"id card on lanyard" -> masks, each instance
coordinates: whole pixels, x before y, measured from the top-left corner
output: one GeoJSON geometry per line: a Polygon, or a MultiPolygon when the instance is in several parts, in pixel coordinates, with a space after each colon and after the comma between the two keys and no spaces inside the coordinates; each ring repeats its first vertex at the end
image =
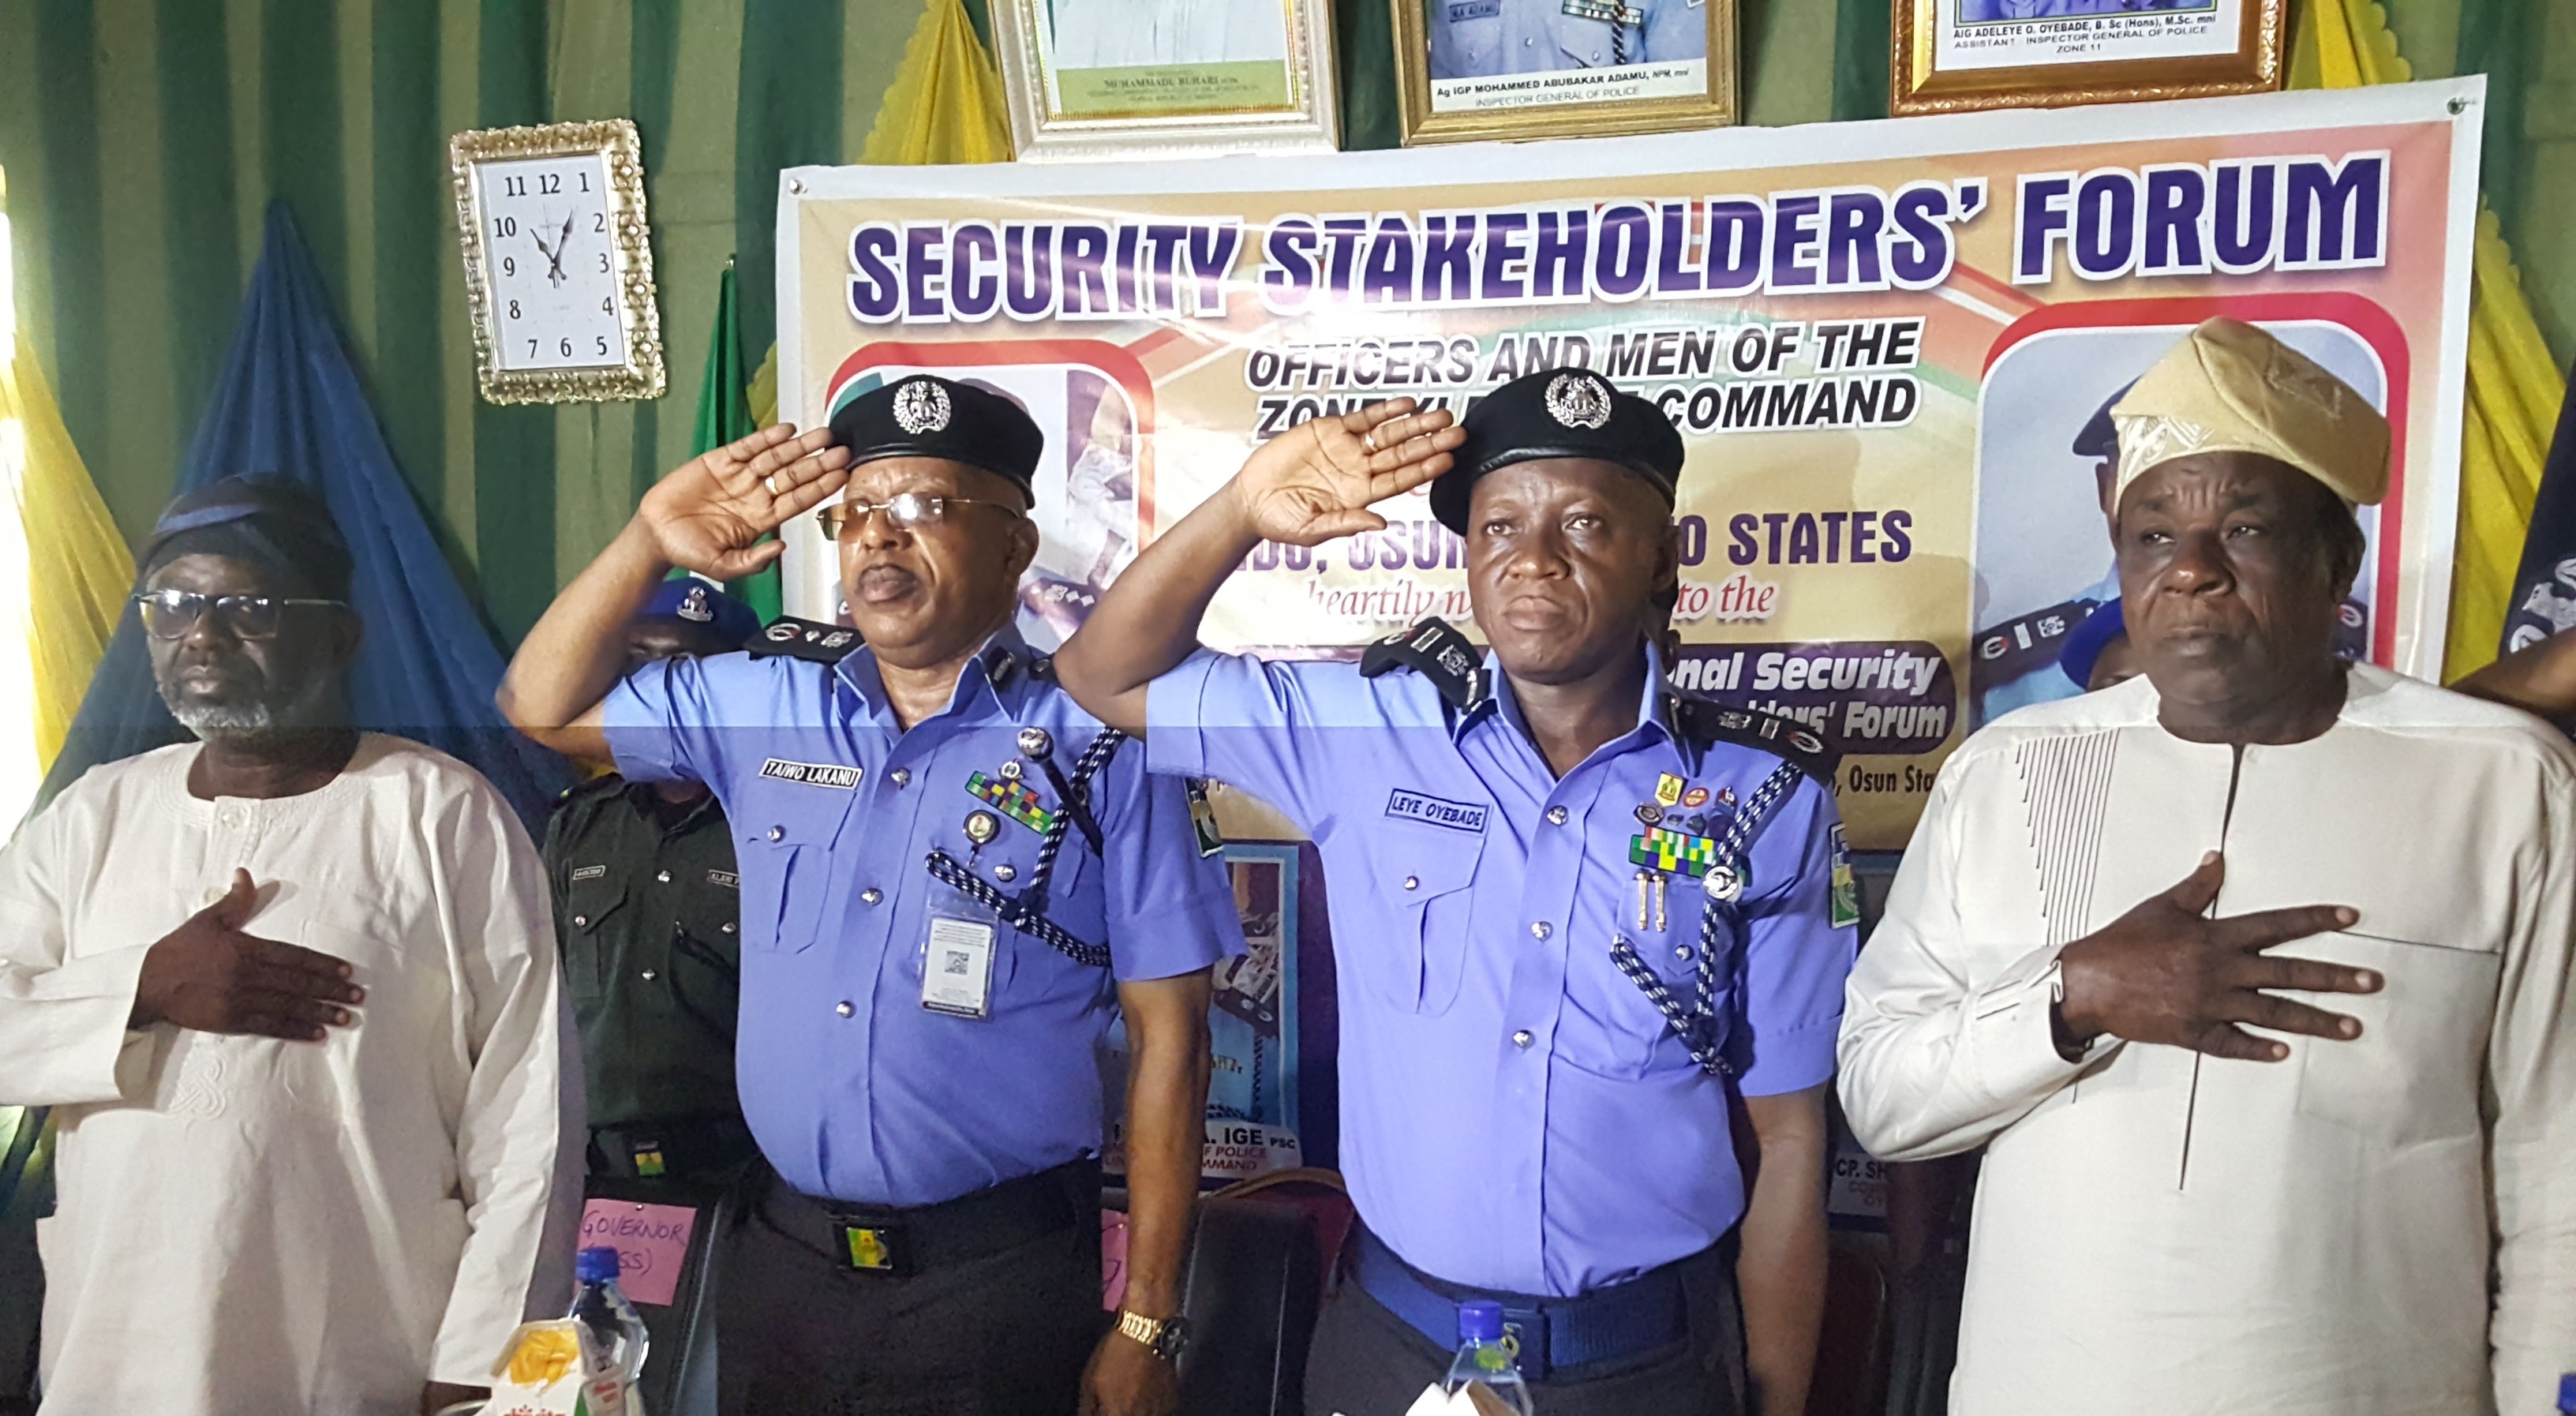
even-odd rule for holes
{"type": "Polygon", "coordinates": [[[925,1009],[955,1016],[980,1019],[989,1015],[996,932],[992,922],[933,913],[928,917],[921,1003],[925,1009]]]}

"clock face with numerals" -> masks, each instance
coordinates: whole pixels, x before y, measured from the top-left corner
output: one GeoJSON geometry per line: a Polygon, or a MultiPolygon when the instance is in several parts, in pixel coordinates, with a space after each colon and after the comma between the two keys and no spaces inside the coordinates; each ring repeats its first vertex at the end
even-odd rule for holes
{"type": "Polygon", "coordinates": [[[478,162],[473,172],[483,223],[489,325],[501,371],[599,368],[623,365],[628,355],[623,286],[607,162],[601,153],[478,162]]]}

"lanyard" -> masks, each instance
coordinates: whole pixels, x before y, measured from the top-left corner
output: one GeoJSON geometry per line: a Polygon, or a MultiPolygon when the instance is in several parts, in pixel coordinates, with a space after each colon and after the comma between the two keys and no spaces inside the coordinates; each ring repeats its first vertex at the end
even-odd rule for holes
{"type": "Polygon", "coordinates": [[[1767,777],[1735,815],[1718,843],[1717,858],[1702,878],[1708,901],[1702,915],[1696,962],[1694,997],[1687,1008],[1623,936],[1614,940],[1610,958],[1663,1015],[1705,1074],[1734,1076],[1735,1070],[1725,1055],[1739,1001],[1735,981],[1741,965],[1742,897],[1748,875],[1747,853],[1774,810],[1803,774],[1796,765],[1784,762],[1767,777]],[[1725,1008],[1718,1005],[1719,979],[1724,974],[1728,996],[1725,1008]]]}

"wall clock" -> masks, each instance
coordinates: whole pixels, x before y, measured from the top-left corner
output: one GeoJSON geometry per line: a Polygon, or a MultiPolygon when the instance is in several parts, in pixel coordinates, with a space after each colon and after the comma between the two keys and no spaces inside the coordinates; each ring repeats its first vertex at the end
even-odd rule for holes
{"type": "Polygon", "coordinates": [[[656,398],[666,385],[636,128],[626,119],[461,132],[450,139],[451,165],[481,392],[488,401],[502,404],[656,398]]]}

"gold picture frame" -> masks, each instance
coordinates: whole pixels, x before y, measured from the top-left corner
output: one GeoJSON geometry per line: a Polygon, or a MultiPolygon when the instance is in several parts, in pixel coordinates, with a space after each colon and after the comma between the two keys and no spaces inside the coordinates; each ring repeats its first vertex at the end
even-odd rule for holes
{"type": "MultiPolygon", "coordinates": [[[[1391,0],[1402,139],[1407,147],[1447,142],[1638,134],[1735,125],[1739,120],[1738,31],[1736,0],[1455,0],[1391,0]],[[1551,14],[1583,7],[1643,16],[1656,6],[1699,12],[1707,31],[1701,78],[1690,92],[1628,98],[1582,96],[1556,102],[1528,103],[1495,95],[1510,106],[1459,107],[1452,100],[1477,101],[1475,95],[1441,90],[1471,85],[1544,82],[1547,73],[1434,79],[1427,7],[1437,4],[1478,8],[1482,18],[1500,19],[1502,6],[1538,5],[1551,14]]],[[[1564,68],[1552,72],[1556,77],[1593,72],[1578,55],[1564,68]]],[[[1668,76],[1629,79],[1633,86],[1672,87],[1668,76]]],[[[1619,23],[1645,33],[1644,21],[1623,19],[1619,23]]],[[[1659,67],[1650,58],[1630,67],[1646,71],[1659,67]]],[[[1605,74],[1604,83],[1622,82],[1605,74]]]]}
{"type": "Polygon", "coordinates": [[[1901,115],[2241,94],[2278,89],[2284,77],[2287,0],[2202,0],[2161,9],[1958,21],[1947,17],[1980,0],[1892,0],[1891,113],[1901,115]],[[1973,44],[1988,50],[1975,64],[1941,64],[1945,48],[1973,44]],[[2121,57],[2058,59],[2043,52],[2080,45],[2110,50],[2121,57]],[[2033,63],[2002,62],[2017,50],[2032,51],[2033,63]]]}
{"type": "Polygon", "coordinates": [[[1337,151],[1340,132],[1329,0],[1236,0],[1193,6],[1186,22],[1159,29],[1139,24],[1130,0],[993,0],[991,15],[1016,154],[1026,162],[1337,151]],[[1090,64],[1059,65],[1067,47],[1078,47],[1090,64]]]}
{"type": "Polygon", "coordinates": [[[450,138],[451,171],[480,390],[492,404],[522,404],[657,398],[668,383],[658,315],[638,134],[631,120],[612,119],[459,132],[450,138]]]}

